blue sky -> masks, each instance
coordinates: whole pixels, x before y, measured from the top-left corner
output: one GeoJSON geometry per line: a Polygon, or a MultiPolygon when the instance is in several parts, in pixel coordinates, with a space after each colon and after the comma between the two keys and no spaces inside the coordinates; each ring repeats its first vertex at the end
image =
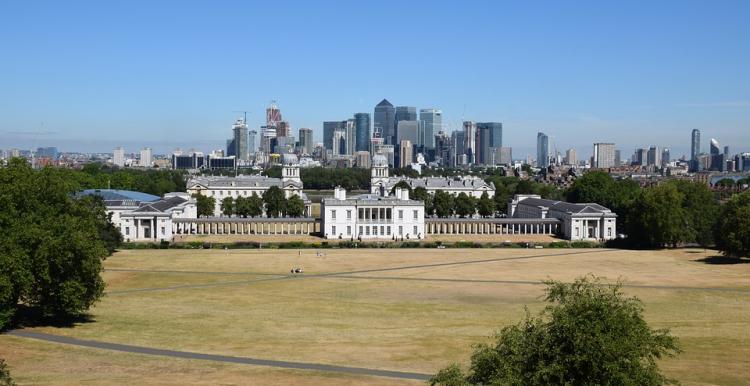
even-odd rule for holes
{"type": "Polygon", "coordinates": [[[261,125],[266,104],[275,99],[294,129],[311,126],[320,140],[323,120],[343,120],[358,112],[370,112],[383,97],[398,105],[441,108],[450,129],[458,128],[462,119],[504,122],[504,145],[514,147],[514,158],[532,153],[537,130],[553,136],[559,150],[575,146],[581,154],[590,154],[593,141],[615,142],[626,157],[637,147],[656,145],[672,147],[675,156],[688,153],[690,129],[701,128],[706,150],[710,136],[733,147],[732,151],[750,150],[750,1],[605,1],[575,2],[435,1],[237,2],[141,1],[53,2],[18,1],[0,4],[0,148],[58,145],[62,151],[107,151],[121,143],[130,152],[148,144],[158,151],[194,147],[204,151],[222,147],[238,110],[248,110],[250,125],[261,125]]]}

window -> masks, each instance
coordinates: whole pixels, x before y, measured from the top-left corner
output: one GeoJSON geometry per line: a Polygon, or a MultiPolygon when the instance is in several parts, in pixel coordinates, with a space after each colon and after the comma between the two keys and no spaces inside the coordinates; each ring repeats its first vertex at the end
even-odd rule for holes
{"type": "Polygon", "coordinates": [[[167,234],[165,232],[165,227],[161,227],[161,234],[163,235],[167,234]]]}
{"type": "Polygon", "coordinates": [[[398,235],[401,236],[403,235],[403,228],[404,227],[400,226],[398,228],[398,235]]]}
{"type": "Polygon", "coordinates": [[[349,221],[352,217],[351,218],[352,212],[351,210],[347,210],[347,218],[349,221]]]}
{"type": "Polygon", "coordinates": [[[384,232],[384,226],[380,226],[380,234],[382,235],[386,234],[384,232]]]}
{"type": "Polygon", "coordinates": [[[130,227],[125,227],[125,235],[128,236],[130,235],[130,230],[129,232],[130,227]]]}
{"type": "Polygon", "coordinates": [[[368,226],[365,227],[366,235],[368,235],[369,237],[370,233],[370,227],[368,226]]]}
{"type": "Polygon", "coordinates": [[[418,228],[419,227],[415,226],[413,228],[413,235],[415,235],[415,237],[418,233],[418,228]]]}
{"type": "Polygon", "coordinates": [[[391,228],[392,227],[388,226],[386,228],[387,235],[390,236],[391,234],[391,228]]]}
{"type": "Polygon", "coordinates": [[[575,230],[575,236],[578,237],[579,235],[579,228],[576,227],[575,230]]]}
{"type": "Polygon", "coordinates": [[[607,228],[607,234],[610,238],[612,235],[612,230],[611,228],[607,228]]]}
{"type": "Polygon", "coordinates": [[[332,234],[335,236],[337,232],[336,231],[336,226],[332,226],[332,234]]]}
{"type": "Polygon", "coordinates": [[[359,226],[359,233],[357,234],[362,235],[363,233],[363,227],[361,226],[359,226]]]}
{"type": "Polygon", "coordinates": [[[399,220],[403,219],[403,210],[399,210],[398,213],[398,219],[401,219],[399,220]]]}
{"type": "Polygon", "coordinates": [[[378,228],[377,226],[373,226],[372,228],[373,235],[377,236],[378,234],[378,228]]]}
{"type": "Polygon", "coordinates": [[[418,215],[419,211],[417,210],[413,210],[413,216],[414,220],[418,220],[418,215]]]}
{"type": "Polygon", "coordinates": [[[347,230],[346,235],[349,236],[351,235],[351,226],[347,226],[347,230]]]}
{"type": "MultiPolygon", "coordinates": [[[[364,219],[364,208],[359,208],[358,211],[358,217],[360,220],[364,219]]],[[[361,234],[361,231],[360,232],[361,234]]]]}
{"type": "Polygon", "coordinates": [[[331,217],[332,219],[336,219],[336,210],[332,210],[331,213],[331,217]]]}

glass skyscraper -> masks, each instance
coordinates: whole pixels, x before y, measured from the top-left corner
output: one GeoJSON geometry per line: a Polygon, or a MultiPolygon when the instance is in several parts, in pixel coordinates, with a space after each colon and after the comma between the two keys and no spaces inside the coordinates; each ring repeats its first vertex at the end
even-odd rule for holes
{"type": "Polygon", "coordinates": [[[543,168],[547,168],[549,165],[549,137],[542,132],[538,132],[537,137],[537,167],[543,168]]]}
{"type": "Polygon", "coordinates": [[[370,117],[369,113],[356,113],[354,116],[355,123],[356,141],[356,151],[369,151],[370,140],[371,136],[370,131],[370,117]]]}
{"type": "Polygon", "coordinates": [[[700,155],[700,136],[701,134],[699,129],[693,129],[691,135],[691,170],[696,171],[700,170],[699,153],[700,155]]]}
{"type": "Polygon", "coordinates": [[[384,99],[374,107],[374,123],[373,128],[375,133],[384,139],[385,143],[388,144],[395,145],[395,132],[396,128],[395,123],[395,111],[394,106],[386,99],[384,99]]]}
{"type": "Polygon", "coordinates": [[[324,148],[328,150],[333,150],[333,137],[335,131],[346,131],[346,121],[325,121],[323,124],[323,136],[324,148]]]}
{"type": "Polygon", "coordinates": [[[421,109],[419,113],[420,117],[420,121],[424,147],[428,149],[435,148],[435,135],[442,130],[442,111],[437,109],[421,109]]]}
{"type": "Polygon", "coordinates": [[[498,122],[476,122],[476,163],[481,164],[488,164],[497,163],[493,158],[495,150],[502,147],[502,123],[498,122]]]}

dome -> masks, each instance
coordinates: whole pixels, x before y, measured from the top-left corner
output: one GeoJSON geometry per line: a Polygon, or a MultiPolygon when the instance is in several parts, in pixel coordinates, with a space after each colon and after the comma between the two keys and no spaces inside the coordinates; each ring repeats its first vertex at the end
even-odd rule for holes
{"type": "Polygon", "coordinates": [[[294,154],[283,154],[282,157],[282,163],[285,165],[294,165],[298,163],[298,159],[296,155],[294,154]]]}
{"type": "Polygon", "coordinates": [[[372,166],[375,167],[388,167],[388,161],[386,157],[384,155],[380,154],[376,154],[372,159],[372,166]]]}

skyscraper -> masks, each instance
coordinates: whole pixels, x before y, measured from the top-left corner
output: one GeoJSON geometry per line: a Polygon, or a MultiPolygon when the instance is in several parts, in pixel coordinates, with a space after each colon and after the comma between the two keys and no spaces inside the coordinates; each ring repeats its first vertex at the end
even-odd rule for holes
{"type": "Polygon", "coordinates": [[[381,138],[384,138],[386,144],[396,145],[395,130],[396,130],[395,121],[395,111],[394,106],[386,99],[384,99],[374,107],[374,132],[379,134],[381,138]]]}
{"type": "Polygon", "coordinates": [[[510,147],[500,147],[499,150],[499,156],[497,160],[498,165],[499,164],[512,165],[512,148],[510,147]]]}
{"type": "Polygon", "coordinates": [[[721,151],[721,147],[717,139],[711,138],[710,141],[710,155],[711,159],[710,164],[710,169],[718,171],[723,171],[725,164],[721,151]]]}
{"type": "Polygon", "coordinates": [[[232,146],[234,147],[233,151],[231,155],[235,155],[237,160],[248,160],[248,148],[247,144],[248,136],[248,129],[244,119],[238,119],[233,126],[233,137],[232,146]]]}
{"type": "Polygon", "coordinates": [[[421,145],[419,138],[420,126],[419,122],[415,120],[404,120],[398,122],[397,127],[397,140],[399,144],[404,140],[409,140],[413,147],[414,145],[419,146],[421,145]]]}
{"type": "Polygon", "coordinates": [[[357,142],[356,135],[356,122],[354,118],[345,121],[345,130],[346,150],[344,154],[349,155],[353,155],[356,151],[357,142]]]}
{"type": "Polygon", "coordinates": [[[661,153],[658,146],[653,146],[648,150],[647,157],[647,165],[650,166],[661,166],[661,153]]]}
{"type": "Polygon", "coordinates": [[[248,151],[249,155],[253,155],[257,150],[256,137],[258,133],[256,130],[250,130],[248,133],[248,151]]]}
{"type": "Polygon", "coordinates": [[[476,123],[473,121],[463,121],[465,148],[465,153],[467,156],[467,163],[475,163],[476,151],[476,123]]]}
{"type": "Polygon", "coordinates": [[[491,164],[498,163],[494,159],[495,150],[502,147],[502,123],[496,122],[476,122],[476,163],[481,164],[491,164]]]}
{"type": "Polygon", "coordinates": [[[670,149],[668,148],[664,148],[662,151],[661,161],[661,165],[662,167],[666,167],[670,162],[671,161],[670,156],[670,149]]]}
{"type": "Polygon", "coordinates": [[[461,164],[459,159],[465,159],[466,148],[465,131],[456,130],[451,133],[451,140],[453,144],[454,151],[452,163],[452,166],[456,166],[457,164],[461,164]],[[465,157],[460,157],[462,155],[465,157]]]}
{"type": "Polygon", "coordinates": [[[288,121],[279,121],[277,124],[277,137],[285,137],[290,136],[291,127],[288,121]]]}
{"type": "Polygon", "coordinates": [[[614,165],[615,167],[619,167],[621,164],[621,151],[619,150],[615,150],[615,154],[614,165]]]}
{"type": "Polygon", "coordinates": [[[542,168],[547,168],[549,165],[549,137],[542,132],[538,132],[537,137],[537,167],[542,168]]]}
{"type": "Polygon", "coordinates": [[[277,128],[279,123],[282,119],[281,111],[273,101],[266,110],[266,126],[269,128],[277,128]]]}
{"type": "Polygon", "coordinates": [[[421,109],[419,113],[419,117],[422,130],[423,142],[424,147],[430,149],[435,148],[435,135],[442,130],[442,111],[437,109],[421,109]]]}
{"type": "Polygon", "coordinates": [[[405,120],[408,121],[417,121],[418,119],[416,109],[416,107],[408,106],[397,106],[395,109],[395,121],[397,122],[405,120]]]}
{"type": "Polygon", "coordinates": [[[577,163],[577,154],[575,149],[571,148],[566,151],[566,157],[565,157],[567,165],[576,165],[577,163]]]}
{"type": "Polygon", "coordinates": [[[371,136],[370,127],[370,115],[367,113],[357,113],[354,115],[356,138],[356,142],[355,151],[369,151],[370,140],[371,136]]]}
{"type": "Polygon", "coordinates": [[[151,167],[152,165],[152,149],[149,147],[144,147],[140,152],[140,159],[139,166],[144,167],[151,167]]]}
{"type": "Polygon", "coordinates": [[[323,124],[323,142],[325,149],[329,150],[333,150],[333,133],[338,130],[345,131],[346,127],[346,121],[324,121],[323,124]]]}
{"type": "Polygon", "coordinates": [[[593,162],[594,160],[592,167],[597,168],[609,168],[614,167],[615,153],[615,143],[594,143],[593,162]]]}
{"type": "Polygon", "coordinates": [[[412,162],[413,156],[412,143],[408,140],[401,140],[399,148],[400,148],[399,167],[403,168],[410,165],[412,162]]]}
{"type": "Polygon", "coordinates": [[[691,170],[696,171],[700,170],[699,153],[700,155],[700,130],[696,129],[693,129],[691,135],[691,170]]]}
{"type": "Polygon", "coordinates": [[[121,147],[117,147],[117,148],[113,150],[113,164],[119,167],[124,167],[125,163],[125,156],[124,149],[121,147]]]}
{"type": "Polygon", "coordinates": [[[308,128],[299,128],[299,141],[303,154],[311,155],[313,152],[314,143],[313,142],[313,133],[312,129],[308,128]]]}

